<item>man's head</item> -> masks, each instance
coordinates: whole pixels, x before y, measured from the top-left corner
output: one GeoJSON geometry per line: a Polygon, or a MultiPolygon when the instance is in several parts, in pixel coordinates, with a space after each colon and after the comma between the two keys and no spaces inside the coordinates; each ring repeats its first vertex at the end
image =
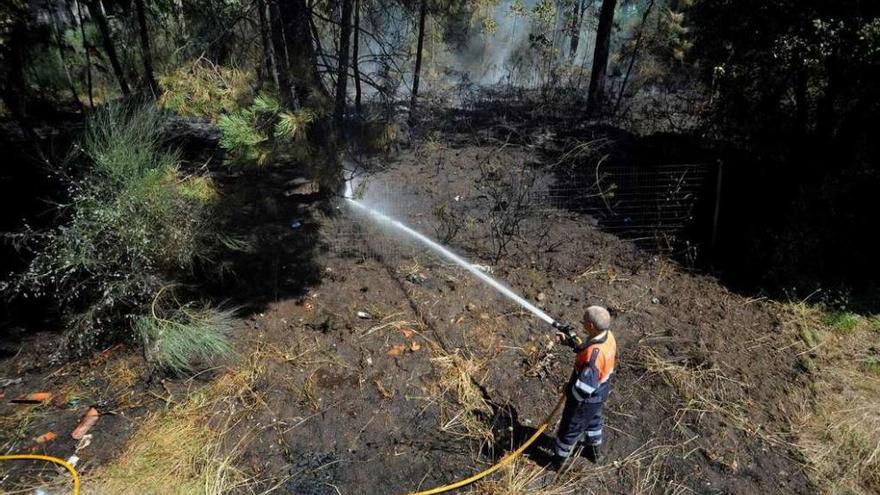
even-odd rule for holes
{"type": "Polygon", "coordinates": [[[605,308],[598,306],[590,306],[587,309],[583,317],[583,325],[586,332],[591,338],[610,328],[611,322],[610,314],[605,308]]]}

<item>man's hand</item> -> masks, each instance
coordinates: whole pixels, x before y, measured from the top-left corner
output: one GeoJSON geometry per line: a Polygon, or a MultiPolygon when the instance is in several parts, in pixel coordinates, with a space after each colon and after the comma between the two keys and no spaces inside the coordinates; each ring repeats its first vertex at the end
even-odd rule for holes
{"type": "Polygon", "coordinates": [[[579,351],[583,344],[582,340],[575,332],[572,326],[566,326],[559,329],[555,336],[559,343],[571,347],[574,351],[579,351]]]}

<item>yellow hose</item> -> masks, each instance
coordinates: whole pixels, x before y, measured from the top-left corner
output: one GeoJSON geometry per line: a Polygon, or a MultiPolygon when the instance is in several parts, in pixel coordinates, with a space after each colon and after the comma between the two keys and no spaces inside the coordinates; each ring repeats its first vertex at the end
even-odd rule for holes
{"type": "Polygon", "coordinates": [[[457,489],[472,483],[488,475],[493,473],[502,467],[508,464],[521,454],[533,443],[538,439],[549,426],[552,419],[557,413],[564,403],[566,394],[562,393],[555,406],[548,416],[531,437],[522,445],[517,449],[504,457],[494,465],[465,479],[458,481],[454,483],[422,491],[412,493],[409,495],[430,495],[442,493],[457,489]]]}
{"type": "Polygon", "coordinates": [[[80,486],[80,478],[74,466],[68,462],[62,459],[50,456],[31,454],[18,454],[14,455],[0,455],[0,461],[13,460],[37,460],[51,462],[62,466],[68,470],[72,476],[74,484],[73,489],[73,495],[78,495],[80,486]]]}

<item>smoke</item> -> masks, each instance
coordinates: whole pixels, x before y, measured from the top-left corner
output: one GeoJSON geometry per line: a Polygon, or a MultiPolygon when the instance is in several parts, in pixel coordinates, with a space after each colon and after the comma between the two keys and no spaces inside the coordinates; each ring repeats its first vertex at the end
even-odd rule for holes
{"type": "MultiPolygon", "coordinates": [[[[579,86],[589,80],[600,0],[575,0],[579,12],[572,3],[559,0],[501,0],[496,4],[478,11],[433,12],[429,15],[424,46],[421,85],[422,92],[451,95],[479,87],[504,85],[522,88],[579,86]]],[[[362,28],[373,34],[360,36],[360,70],[367,75],[369,83],[363,89],[366,98],[384,95],[393,99],[404,99],[411,92],[417,35],[415,13],[394,4],[386,4],[371,12],[362,12],[362,28]]],[[[619,27],[612,40],[612,50],[630,37],[644,8],[643,1],[632,1],[618,6],[615,23],[619,27]]],[[[324,46],[333,46],[332,39],[327,39],[324,46]]]]}
{"type": "Polygon", "coordinates": [[[581,21],[577,26],[578,45],[574,55],[570,49],[575,23],[570,17],[572,12],[560,2],[549,2],[545,0],[503,0],[484,16],[481,22],[474,22],[467,43],[455,55],[450,71],[466,74],[475,85],[486,86],[505,84],[521,87],[535,87],[546,83],[552,72],[561,74],[588,67],[592,59],[592,47],[595,30],[593,2],[584,0],[585,7],[581,21]],[[495,29],[487,30],[487,25],[495,29]]]}

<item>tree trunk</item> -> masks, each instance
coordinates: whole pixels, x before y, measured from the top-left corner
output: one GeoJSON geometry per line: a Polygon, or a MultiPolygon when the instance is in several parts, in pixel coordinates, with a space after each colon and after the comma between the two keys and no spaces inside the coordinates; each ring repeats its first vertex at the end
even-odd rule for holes
{"type": "MultiPolygon", "coordinates": [[[[317,26],[312,15],[313,12],[309,6],[308,19],[313,46],[311,47],[312,53],[310,65],[312,69],[311,77],[315,81],[315,85],[323,97],[329,98],[330,94],[325,87],[318,64],[318,57],[324,58],[324,65],[329,68],[333,66],[326,58],[326,53],[321,47],[321,36],[317,26]]],[[[331,78],[331,85],[335,86],[335,78],[331,78]]]]}
{"type": "Polygon", "coordinates": [[[136,14],[139,27],[141,48],[145,74],[144,77],[150,90],[155,98],[159,96],[159,88],[154,76],[152,57],[149,36],[146,19],[145,11],[144,0],[134,0],[136,10],[136,14]]]}
{"type": "Polygon", "coordinates": [[[23,129],[28,119],[27,96],[27,86],[25,78],[25,54],[30,43],[27,19],[28,14],[26,8],[20,10],[14,5],[10,7],[11,12],[4,19],[4,43],[0,44],[0,87],[0,96],[11,114],[22,123],[23,129]]]}
{"type": "Polygon", "coordinates": [[[601,112],[605,97],[605,84],[610,45],[610,39],[613,25],[613,21],[617,0],[603,0],[597,30],[590,83],[588,92],[587,111],[589,115],[595,115],[601,112]]]}
{"type": "Polygon", "coordinates": [[[427,0],[422,0],[420,9],[417,47],[412,90],[410,108],[410,113],[409,117],[411,122],[413,121],[416,109],[422,60],[423,45],[424,41],[426,16],[427,16],[427,0]]]}
{"type": "Polygon", "coordinates": [[[269,22],[271,30],[272,42],[276,56],[276,62],[275,69],[278,80],[278,88],[279,94],[283,103],[290,108],[294,108],[296,99],[292,83],[289,76],[290,66],[289,57],[283,20],[278,0],[269,0],[269,7],[270,15],[269,22]]]}
{"type": "Polygon", "coordinates": [[[80,2],[76,1],[76,7],[78,16],[78,20],[82,42],[83,49],[85,54],[86,68],[86,76],[89,104],[90,109],[94,110],[93,86],[91,62],[90,48],[88,44],[85,31],[81,6],[80,2]]]}
{"type": "Polygon", "coordinates": [[[808,117],[808,76],[806,67],[800,66],[797,70],[794,76],[794,89],[795,107],[794,130],[797,137],[803,139],[807,137],[808,127],[807,121],[808,117]]]}
{"type": "Polygon", "coordinates": [[[571,21],[570,56],[571,60],[575,58],[579,43],[580,33],[580,26],[581,22],[580,15],[581,12],[580,7],[581,0],[575,0],[572,6],[572,10],[570,15],[571,21]]]}
{"type": "Polygon", "coordinates": [[[338,50],[338,64],[336,86],[335,105],[334,120],[337,127],[341,125],[343,120],[346,102],[347,84],[349,65],[349,59],[351,32],[352,0],[342,0],[341,11],[341,19],[340,38],[338,50]]]}
{"type": "Polygon", "coordinates": [[[280,0],[279,8],[284,24],[284,33],[289,60],[289,67],[288,76],[291,82],[296,99],[294,107],[304,106],[315,90],[324,97],[328,95],[317,71],[317,61],[311,29],[312,20],[309,8],[305,0],[280,0]]]}
{"type": "Polygon", "coordinates": [[[98,26],[102,39],[103,45],[111,64],[115,76],[117,80],[123,95],[127,97],[130,95],[130,90],[120,63],[111,37],[110,28],[99,4],[99,0],[88,0],[87,5],[90,15],[98,26]]]}
{"type": "Polygon", "coordinates": [[[273,79],[275,89],[280,90],[279,80],[273,42],[270,35],[270,27],[267,15],[267,8],[265,0],[257,0],[257,5],[259,25],[261,40],[263,47],[263,60],[267,76],[273,79]]]}
{"type": "Polygon", "coordinates": [[[354,0],[354,32],[352,58],[352,66],[355,85],[355,108],[358,115],[362,114],[362,104],[361,100],[362,96],[361,80],[358,61],[359,53],[360,10],[360,0],[354,0]]]}

